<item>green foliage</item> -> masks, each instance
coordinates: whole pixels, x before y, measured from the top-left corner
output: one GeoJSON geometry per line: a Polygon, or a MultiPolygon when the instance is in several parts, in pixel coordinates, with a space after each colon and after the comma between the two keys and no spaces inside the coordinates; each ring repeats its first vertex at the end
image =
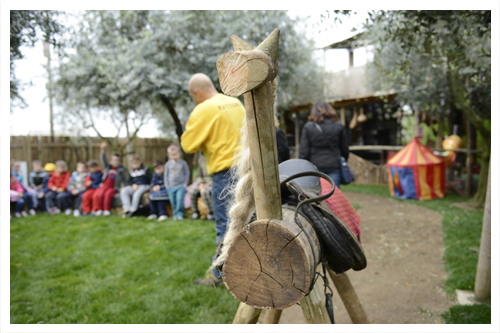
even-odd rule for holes
{"type": "Polygon", "coordinates": [[[239,303],[223,286],[218,288],[194,285],[194,280],[203,276],[210,264],[211,255],[215,250],[215,235],[213,223],[202,221],[150,221],[142,217],[123,219],[117,216],[101,217],[90,217],[54,216],[40,214],[36,216],[11,220],[10,314],[11,324],[38,323],[93,323],[136,324],[171,323],[231,323],[239,303]]]}
{"type": "Polygon", "coordinates": [[[58,17],[61,12],[47,10],[43,11],[31,10],[10,10],[10,89],[11,107],[14,103],[19,102],[21,107],[26,105],[26,104],[20,93],[21,88],[21,84],[15,75],[15,61],[23,58],[21,46],[34,46],[35,42],[41,38],[54,46],[58,49],[61,47],[58,37],[64,32],[64,27],[58,21],[58,17]]]}
{"type": "MultiPolygon", "coordinates": [[[[491,13],[487,11],[423,11],[383,11],[370,13],[370,21],[367,25],[369,39],[375,43],[374,62],[376,69],[374,78],[382,89],[395,89],[401,91],[400,101],[415,106],[419,106],[421,111],[427,111],[434,114],[444,112],[450,105],[458,102],[456,95],[460,93],[450,80],[450,73],[463,75],[460,84],[464,85],[464,92],[469,98],[474,92],[481,97],[475,104],[485,103],[489,98],[487,94],[491,79],[491,13]]],[[[489,109],[481,108],[482,117],[489,117],[489,109]]]]}
{"type": "MultiPolygon", "coordinates": [[[[86,11],[81,18],[79,29],[72,34],[75,52],[67,56],[60,66],[58,85],[59,89],[59,102],[80,119],[85,119],[85,126],[92,127],[92,115],[107,113],[110,117],[135,112],[142,108],[144,113],[153,114],[163,125],[163,131],[166,135],[179,137],[194,105],[187,91],[187,82],[194,73],[201,72],[206,74],[219,86],[216,64],[218,57],[233,50],[230,37],[234,34],[256,46],[276,28],[281,30],[278,61],[280,83],[277,93],[277,104],[283,107],[291,103],[300,103],[321,92],[320,69],[312,58],[313,48],[312,41],[306,39],[304,33],[294,29],[297,21],[289,18],[285,11],[86,11]]],[[[125,117],[119,117],[122,125],[125,117]]]]}
{"type": "Polygon", "coordinates": [[[136,13],[125,11],[89,11],[83,13],[78,26],[70,32],[68,44],[71,48],[58,66],[58,78],[55,84],[57,102],[64,107],[64,121],[68,126],[71,120],[75,128],[93,128],[101,138],[103,137],[95,125],[95,118],[104,118],[117,129],[116,140],[108,142],[112,149],[124,153],[127,148],[130,153],[130,144],[134,141],[139,130],[151,118],[152,110],[158,106],[149,97],[146,87],[143,83],[148,73],[144,69],[144,62],[139,51],[142,45],[148,17],[147,12],[141,11],[136,13]],[[117,137],[122,129],[126,130],[127,142],[118,145],[117,137]]]}
{"type": "Polygon", "coordinates": [[[484,304],[477,304],[475,305],[465,306],[459,305],[451,307],[449,311],[445,312],[442,316],[447,324],[491,324],[491,306],[484,304]]]}
{"type": "MultiPolygon", "coordinates": [[[[431,114],[436,120],[442,117],[451,109],[460,109],[476,129],[485,146],[482,167],[488,169],[491,134],[491,130],[484,125],[484,119],[491,119],[491,10],[404,10],[402,11],[381,11],[369,13],[370,19],[365,26],[368,31],[368,38],[374,45],[374,68],[369,72],[374,74],[372,78],[381,90],[394,89],[399,91],[397,99],[401,104],[408,104],[414,109],[431,114]]],[[[484,205],[488,172],[483,172],[481,176],[476,194],[473,200],[478,207],[484,205]]]]}

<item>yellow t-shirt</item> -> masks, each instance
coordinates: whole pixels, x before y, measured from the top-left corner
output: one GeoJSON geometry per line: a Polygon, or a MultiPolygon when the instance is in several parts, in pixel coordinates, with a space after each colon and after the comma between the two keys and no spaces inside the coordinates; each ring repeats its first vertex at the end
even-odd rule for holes
{"type": "Polygon", "coordinates": [[[245,115],[245,109],[242,103],[238,99],[224,95],[219,93],[215,96],[197,105],[194,109],[186,125],[186,130],[181,137],[181,146],[186,153],[193,153],[197,151],[201,148],[207,160],[207,170],[209,174],[212,174],[229,169],[233,162],[235,152],[239,147],[240,135],[240,131],[245,115]]]}

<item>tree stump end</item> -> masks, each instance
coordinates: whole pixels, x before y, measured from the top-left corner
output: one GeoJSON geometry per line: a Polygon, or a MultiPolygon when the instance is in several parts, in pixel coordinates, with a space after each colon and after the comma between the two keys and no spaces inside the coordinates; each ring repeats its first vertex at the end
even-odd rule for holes
{"type": "Polygon", "coordinates": [[[293,223],[293,227],[288,226],[282,221],[272,219],[270,220],[258,220],[244,227],[231,243],[223,269],[223,279],[227,288],[235,298],[253,307],[263,309],[283,309],[293,305],[300,301],[308,291],[314,278],[316,265],[313,261],[318,254],[312,255],[313,249],[319,249],[319,245],[316,235],[305,235],[309,230],[303,231],[293,223]],[[308,236],[315,244],[311,245],[308,236]]]}

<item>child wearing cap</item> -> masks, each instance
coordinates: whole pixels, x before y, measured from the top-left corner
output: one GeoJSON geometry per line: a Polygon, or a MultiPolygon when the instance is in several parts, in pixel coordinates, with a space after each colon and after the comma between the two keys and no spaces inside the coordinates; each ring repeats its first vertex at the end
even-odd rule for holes
{"type": "Polygon", "coordinates": [[[154,164],[154,171],[151,182],[150,187],[150,194],[149,198],[150,214],[148,217],[148,220],[158,218],[158,222],[164,220],[168,218],[166,207],[168,199],[168,193],[165,187],[164,182],[164,164],[161,160],[157,160],[154,164]]]}

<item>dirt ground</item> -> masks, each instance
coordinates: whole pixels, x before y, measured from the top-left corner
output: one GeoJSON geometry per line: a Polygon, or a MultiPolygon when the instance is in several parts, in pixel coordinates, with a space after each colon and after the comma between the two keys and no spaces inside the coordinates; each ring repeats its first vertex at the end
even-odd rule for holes
{"type": "MultiPolygon", "coordinates": [[[[361,240],[368,264],[364,270],[356,272],[350,269],[347,273],[371,323],[378,324],[428,324],[444,323],[440,314],[456,303],[455,297],[447,296],[444,290],[444,282],[446,278],[442,257],[444,249],[440,214],[432,210],[391,199],[381,198],[364,194],[344,193],[349,201],[360,205],[359,213],[361,217],[361,240]]],[[[338,294],[330,280],[333,291],[334,315],[337,324],[352,324],[351,320],[338,294]]],[[[282,311],[280,324],[298,324],[306,322],[299,305],[295,305],[282,311]]]]}

